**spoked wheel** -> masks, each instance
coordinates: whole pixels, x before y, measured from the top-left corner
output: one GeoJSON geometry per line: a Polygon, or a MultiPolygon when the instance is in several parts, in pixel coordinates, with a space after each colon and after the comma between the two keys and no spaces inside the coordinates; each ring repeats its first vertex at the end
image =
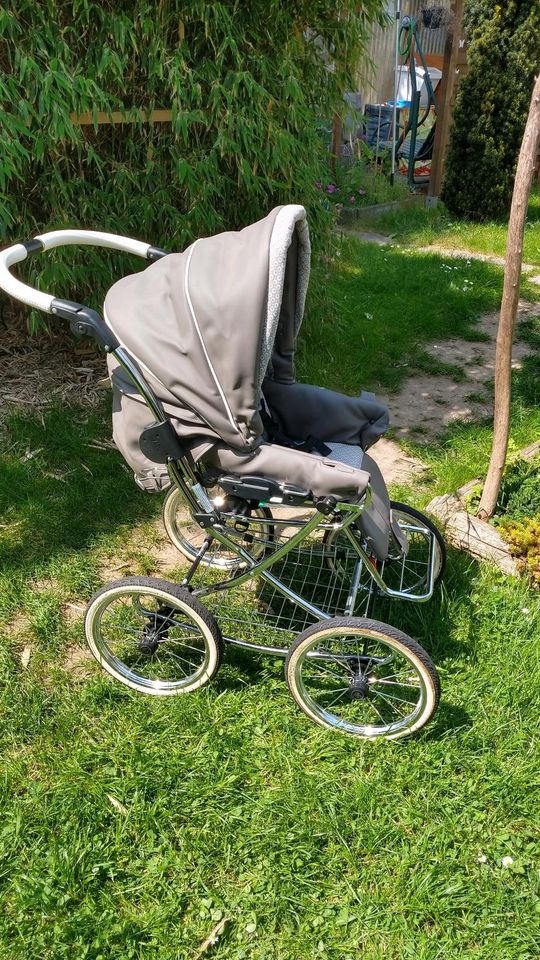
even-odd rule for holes
{"type": "MultiPolygon", "coordinates": [[[[430,539],[429,533],[434,537],[434,587],[438,586],[443,576],[446,564],[446,549],[444,540],[436,525],[424,514],[409,506],[396,501],[391,501],[392,518],[399,526],[408,543],[408,551],[407,556],[403,562],[404,568],[404,584],[408,592],[414,593],[419,592],[427,584],[428,562],[430,539]],[[424,530],[430,531],[427,536],[424,530]]],[[[389,560],[396,565],[402,563],[402,557],[399,550],[391,550],[389,560]]]]}
{"type": "MultiPolygon", "coordinates": [[[[446,550],[443,538],[437,527],[428,517],[411,507],[391,500],[392,520],[399,525],[402,535],[408,543],[407,553],[404,557],[398,545],[391,541],[389,557],[385,562],[383,573],[384,580],[390,588],[415,595],[425,593],[428,584],[429,556],[432,538],[434,542],[434,587],[438,585],[443,575],[446,563],[446,550]]],[[[349,539],[343,531],[331,529],[325,534],[324,545],[327,563],[335,574],[343,579],[352,577],[357,558],[349,539]]],[[[362,571],[360,590],[369,588],[372,581],[367,571],[362,571]]]]}
{"type": "Polygon", "coordinates": [[[208,682],[217,672],[222,657],[223,642],[217,623],[208,610],[186,590],[164,580],[145,577],[129,577],[109,584],[96,593],[88,605],[85,617],[85,632],[91,651],[103,667],[117,680],[138,691],[159,696],[166,696],[191,692],[208,682]]]}
{"type": "MultiPolygon", "coordinates": [[[[179,487],[173,486],[164,499],[162,516],[166,533],[173,544],[191,563],[195,559],[207,534],[191,517],[190,510],[179,487]]],[[[239,515],[229,520],[237,532],[239,545],[243,547],[256,559],[260,559],[264,553],[268,541],[272,539],[273,531],[271,510],[264,507],[258,507],[250,510],[247,517],[239,515]]],[[[219,569],[225,569],[235,566],[243,566],[237,555],[215,540],[211,547],[201,561],[203,565],[219,569]]],[[[207,492],[211,498],[221,492],[218,487],[207,492]]]]}
{"type": "Polygon", "coordinates": [[[440,686],[436,668],[422,647],[405,634],[388,625],[375,620],[347,617],[320,621],[301,633],[292,644],[287,657],[285,668],[286,681],[297,704],[316,723],[357,737],[396,739],[417,731],[427,723],[435,711],[439,700],[440,686]]]}

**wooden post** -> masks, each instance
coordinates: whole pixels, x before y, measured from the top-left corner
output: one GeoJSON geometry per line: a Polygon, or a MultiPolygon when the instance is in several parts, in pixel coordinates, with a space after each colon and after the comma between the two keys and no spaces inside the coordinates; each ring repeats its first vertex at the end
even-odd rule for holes
{"type": "Polygon", "coordinates": [[[523,251],[523,237],[530,191],[540,139],[540,73],[535,81],[528,116],[517,165],[508,230],[503,291],[496,346],[495,369],[494,429],[491,458],[478,510],[478,516],[484,519],[492,516],[495,509],[506,459],[510,424],[511,380],[512,366],[512,347],[519,296],[523,251]]]}
{"type": "Polygon", "coordinates": [[[448,147],[453,105],[461,77],[464,73],[464,61],[466,57],[465,38],[463,32],[463,22],[464,0],[453,0],[452,7],[453,18],[447,33],[443,65],[443,75],[441,81],[429,185],[428,192],[429,196],[435,197],[439,196],[444,178],[444,165],[448,147]]]}

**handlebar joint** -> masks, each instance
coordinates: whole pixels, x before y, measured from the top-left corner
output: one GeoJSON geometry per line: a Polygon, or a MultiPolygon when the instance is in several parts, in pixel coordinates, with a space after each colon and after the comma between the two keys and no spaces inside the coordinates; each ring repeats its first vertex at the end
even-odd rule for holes
{"type": "Polygon", "coordinates": [[[45,245],[39,238],[33,238],[22,242],[22,246],[27,250],[27,254],[41,252],[45,249],[45,245]]]}
{"type": "Polygon", "coordinates": [[[60,299],[54,299],[51,304],[51,313],[69,321],[71,332],[77,336],[88,336],[95,340],[107,353],[116,349],[120,344],[114,334],[107,326],[97,311],[78,303],[60,299]]]}
{"type": "Polygon", "coordinates": [[[168,251],[158,247],[150,246],[148,249],[146,256],[146,259],[152,262],[154,262],[168,255],[168,251]]]}

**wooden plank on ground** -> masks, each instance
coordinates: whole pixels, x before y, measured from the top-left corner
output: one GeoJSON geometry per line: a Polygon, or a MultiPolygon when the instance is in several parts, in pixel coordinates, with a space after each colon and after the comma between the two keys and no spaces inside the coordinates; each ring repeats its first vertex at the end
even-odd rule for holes
{"type": "Polygon", "coordinates": [[[446,538],[452,545],[467,552],[475,558],[493,563],[503,572],[509,575],[518,576],[518,564],[510,552],[510,548],[493,525],[470,514],[465,510],[460,500],[452,495],[445,495],[434,498],[428,505],[426,511],[439,519],[444,526],[446,538]]]}

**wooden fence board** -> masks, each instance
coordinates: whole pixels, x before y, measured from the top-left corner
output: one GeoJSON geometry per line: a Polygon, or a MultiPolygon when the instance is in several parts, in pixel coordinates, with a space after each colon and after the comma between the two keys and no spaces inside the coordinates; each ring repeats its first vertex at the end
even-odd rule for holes
{"type": "Polygon", "coordinates": [[[134,110],[125,112],[118,111],[104,112],[100,111],[96,114],[89,112],[78,114],[73,113],[69,115],[73,123],[83,126],[106,125],[113,125],[140,122],[141,118],[147,123],[169,123],[172,119],[172,109],[157,109],[150,111],[143,111],[132,108],[134,110]]]}

